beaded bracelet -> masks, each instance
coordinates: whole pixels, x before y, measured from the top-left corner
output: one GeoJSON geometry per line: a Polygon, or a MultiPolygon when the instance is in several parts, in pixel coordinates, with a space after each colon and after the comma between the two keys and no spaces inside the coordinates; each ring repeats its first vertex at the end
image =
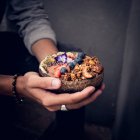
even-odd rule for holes
{"type": "Polygon", "coordinates": [[[19,103],[23,102],[23,100],[18,94],[16,90],[16,85],[17,79],[19,75],[20,74],[16,74],[13,76],[12,89],[12,93],[15,98],[16,102],[19,103]]]}

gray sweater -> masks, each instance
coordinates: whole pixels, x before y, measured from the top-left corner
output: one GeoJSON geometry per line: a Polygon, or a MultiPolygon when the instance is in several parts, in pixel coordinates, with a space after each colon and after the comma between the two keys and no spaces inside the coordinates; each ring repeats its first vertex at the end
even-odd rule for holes
{"type": "Polygon", "coordinates": [[[50,23],[48,19],[48,16],[45,10],[44,9],[42,0],[9,0],[8,3],[7,17],[12,23],[16,25],[16,28],[20,36],[23,37],[23,38],[25,45],[31,54],[32,54],[31,49],[32,44],[41,39],[47,38],[52,39],[56,44],[55,34],[51,27],[50,23]]]}

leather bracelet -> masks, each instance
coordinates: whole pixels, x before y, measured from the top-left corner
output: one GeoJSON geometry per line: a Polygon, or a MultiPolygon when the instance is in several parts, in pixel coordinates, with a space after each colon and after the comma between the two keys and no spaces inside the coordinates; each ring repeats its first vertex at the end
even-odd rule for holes
{"type": "Polygon", "coordinates": [[[23,100],[18,94],[16,90],[16,84],[18,76],[21,76],[19,74],[15,74],[13,77],[12,88],[12,93],[15,98],[16,102],[18,103],[22,103],[23,101],[23,100]]]}

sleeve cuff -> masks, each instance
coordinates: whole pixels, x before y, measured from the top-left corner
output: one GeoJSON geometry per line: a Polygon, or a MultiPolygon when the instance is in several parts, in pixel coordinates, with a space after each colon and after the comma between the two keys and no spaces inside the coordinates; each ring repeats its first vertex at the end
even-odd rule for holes
{"type": "Polygon", "coordinates": [[[27,28],[31,30],[25,33],[27,34],[24,36],[24,41],[25,45],[30,53],[31,54],[33,55],[31,48],[33,44],[37,41],[41,39],[46,39],[44,38],[48,39],[47,38],[52,40],[52,42],[53,40],[55,44],[57,44],[56,37],[54,32],[51,27],[51,26],[42,25],[42,26],[34,28],[30,27],[32,28],[27,28]]]}

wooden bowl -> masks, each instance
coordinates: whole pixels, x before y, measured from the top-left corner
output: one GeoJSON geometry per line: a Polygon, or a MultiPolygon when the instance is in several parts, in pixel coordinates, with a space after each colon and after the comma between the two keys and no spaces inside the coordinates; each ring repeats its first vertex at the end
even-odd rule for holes
{"type": "MultiPolygon", "coordinates": [[[[94,86],[96,89],[100,87],[103,81],[104,77],[104,69],[102,69],[102,70],[99,74],[95,74],[97,75],[91,78],[79,80],[71,81],[67,80],[69,81],[60,78],[61,82],[61,86],[58,90],[54,90],[54,92],[59,93],[71,93],[80,91],[89,86],[94,86]]],[[[49,73],[45,70],[44,65],[45,64],[48,57],[43,60],[41,62],[39,66],[39,72],[41,76],[46,77],[50,77],[49,73]]]]}

